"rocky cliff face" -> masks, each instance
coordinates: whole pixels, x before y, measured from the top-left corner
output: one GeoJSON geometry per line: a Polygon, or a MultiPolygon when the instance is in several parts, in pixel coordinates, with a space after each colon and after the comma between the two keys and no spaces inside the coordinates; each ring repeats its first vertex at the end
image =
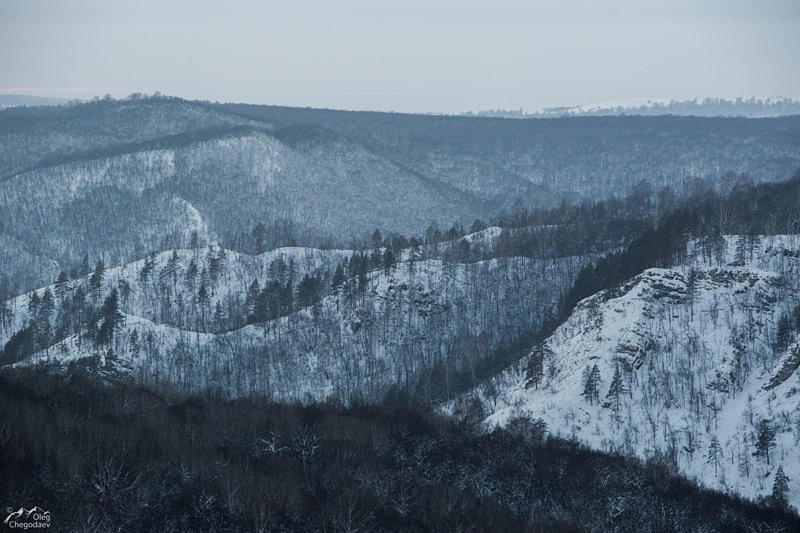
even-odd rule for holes
{"type": "Polygon", "coordinates": [[[486,419],[487,426],[506,425],[517,417],[543,420],[552,433],[574,438],[595,448],[646,457],[657,454],[668,459],[678,470],[708,485],[753,497],[771,492],[772,478],[779,464],[789,473],[792,503],[800,503],[800,458],[795,451],[800,439],[800,342],[794,316],[800,299],[800,239],[796,236],[775,236],[751,239],[729,237],[717,258],[705,258],[691,243],[687,262],[670,269],[649,269],[616,291],[604,291],[581,302],[567,321],[523,361],[476,394],[490,414],[486,419]]]}

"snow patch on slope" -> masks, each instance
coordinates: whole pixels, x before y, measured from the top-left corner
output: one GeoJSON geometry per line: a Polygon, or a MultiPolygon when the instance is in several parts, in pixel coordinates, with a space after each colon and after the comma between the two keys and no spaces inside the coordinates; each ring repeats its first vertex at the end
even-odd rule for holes
{"type": "Polygon", "coordinates": [[[485,422],[489,426],[503,426],[516,417],[543,418],[552,433],[580,441],[598,449],[627,453],[644,458],[663,453],[683,473],[713,487],[755,497],[769,494],[777,465],[781,464],[791,480],[790,502],[800,505],[800,374],[796,362],[799,340],[783,354],[774,352],[777,319],[799,301],[800,289],[800,240],[797,235],[758,238],[742,266],[733,266],[737,238],[729,237],[719,260],[703,259],[701,253],[678,269],[649,269],[619,289],[602,292],[580,302],[568,320],[545,342],[543,381],[538,387],[526,385],[526,371],[531,355],[496,379],[493,388],[484,388],[476,393],[490,413],[485,422]],[[769,466],[764,457],[754,456],[758,422],[765,418],[776,431],[775,446],[770,452],[769,466]],[[589,403],[583,396],[587,370],[596,365],[600,373],[599,400],[589,403]],[[618,368],[628,391],[621,397],[618,411],[606,394],[618,368]],[[722,460],[716,465],[706,457],[713,436],[722,446],[722,460]]]}

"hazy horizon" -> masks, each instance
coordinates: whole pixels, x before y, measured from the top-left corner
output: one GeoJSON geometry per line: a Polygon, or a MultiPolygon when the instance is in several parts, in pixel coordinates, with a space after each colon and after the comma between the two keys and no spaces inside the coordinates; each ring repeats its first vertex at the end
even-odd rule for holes
{"type": "Polygon", "coordinates": [[[617,0],[600,5],[586,0],[527,2],[504,0],[492,3],[454,0],[383,2],[348,0],[334,4],[309,1],[253,3],[235,0],[220,11],[213,2],[141,2],[122,6],[89,0],[64,3],[40,0],[22,3],[0,0],[3,16],[0,22],[0,93],[72,98],[159,92],[195,99],[362,110],[453,113],[491,109],[537,109],[646,98],[682,100],[709,97],[800,97],[800,61],[795,52],[793,33],[800,18],[800,3],[779,0],[754,5],[743,1],[727,2],[722,10],[712,2],[637,2],[617,0]]]}

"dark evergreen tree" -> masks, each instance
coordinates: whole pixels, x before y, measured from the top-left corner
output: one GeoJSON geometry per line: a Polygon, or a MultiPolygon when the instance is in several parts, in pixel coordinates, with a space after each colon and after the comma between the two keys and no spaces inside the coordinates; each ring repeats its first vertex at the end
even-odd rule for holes
{"type": "Polygon", "coordinates": [[[81,324],[85,322],[86,318],[87,306],[86,295],[82,287],[78,287],[76,290],[72,299],[72,307],[71,312],[74,320],[77,324],[81,324]]]}
{"type": "Polygon", "coordinates": [[[171,283],[173,287],[178,279],[176,279],[179,263],[179,257],[175,249],[166,263],[160,274],[160,281],[162,284],[171,283]]]}
{"type": "Polygon", "coordinates": [[[599,394],[600,374],[599,369],[595,363],[592,368],[585,373],[584,389],[581,394],[585,400],[592,404],[596,401],[599,401],[599,394]]]}
{"type": "Polygon", "coordinates": [[[195,289],[194,288],[198,273],[197,265],[193,257],[187,268],[186,275],[186,279],[187,283],[191,289],[195,289]]]}
{"type": "Polygon", "coordinates": [[[198,291],[198,302],[202,305],[208,304],[209,300],[209,296],[207,288],[205,283],[202,283],[198,291]]]}
{"type": "Polygon", "coordinates": [[[690,316],[692,320],[694,316],[694,307],[697,300],[698,271],[698,270],[692,266],[688,273],[686,283],[686,295],[690,308],[690,316]]]}
{"type": "Polygon", "coordinates": [[[706,460],[708,464],[713,464],[715,469],[715,476],[717,475],[718,469],[720,464],[723,457],[723,451],[718,439],[716,435],[714,435],[711,440],[706,456],[706,460]]]}
{"type": "Polygon", "coordinates": [[[108,345],[112,341],[115,330],[124,322],[124,316],[119,310],[119,299],[116,287],[106,298],[99,312],[95,321],[97,329],[95,336],[95,341],[96,345],[108,345]]]}
{"type": "Polygon", "coordinates": [[[434,244],[440,242],[442,239],[442,235],[440,230],[436,224],[432,223],[426,230],[426,242],[429,244],[434,244]]]}
{"type": "Polygon", "coordinates": [[[738,235],[736,241],[735,249],[734,262],[730,264],[733,266],[742,266],[745,264],[747,253],[747,243],[745,235],[738,235]]]}
{"type": "Polygon", "coordinates": [[[543,362],[545,352],[545,348],[541,345],[537,345],[531,353],[526,370],[526,380],[525,387],[529,389],[532,388],[537,388],[542,381],[544,365],[543,362]]]}
{"type": "Polygon", "coordinates": [[[35,347],[35,329],[32,323],[27,326],[14,333],[6,344],[0,358],[0,363],[2,365],[15,363],[34,353],[35,347]]]}
{"type": "Polygon", "coordinates": [[[62,270],[59,274],[55,284],[55,289],[56,295],[59,300],[63,300],[64,296],[69,288],[68,286],[69,280],[66,272],[62,270]]]}
{"type": "Polygon", "coordinates": [[[628,391],[623,381],[619,366],[616,366],[614,375],[608,390],[606,397],[610,401],[615,414],[618,414],[620,406],[620,397],[628,391]]]}
{"type": "Polygon", "coordinates": [[[371,237],[371,246],[374,248],[378,248],[382,246],[383,242],[383,240],[381,232],[377,229],[376,228],[371,237]]]}
{"type": "Polygon", "coordinates": [[[255,250],[257,254],[263,253],[263,242],[266,231],[264,225],[259,222],[253,229],[251,233],[253,239],[255,244],[255,250]]]}
{"type": "Polygon", "coordinates": [[[151,256],[147,256],[141,269],[139,273],[139,279],[141,283],[146,283],[148,280],[155,266],[154,258],[151,256]]]}
{"type": "Polygon", "coordinates": [[[260,293],[260,288],[258,280],[254,279],[251,284],[247,292],[246,298],[245,300],[246,314],[250,314],[254,313],[255,303],[256,305],[256,300],[260,293]]]}
{"type": "Polygon", "coordinates": [[[209,247],[206,257],[206,262],[210,278],[213,285],[216,281],[221,271],[221,266],[218,254],[214,251],[213,247],[209,247]]]}
{"type": "Polygon", "coordinates": [[[302,308],[310,306],[316,301],[318,296],[317,291],[318,281],[313,275],[306,274],[299,283],[297,289],[297,303],[298,307],[302,308]]]}
{"type": "Polygon", "coordinates": [[[772,501],[775,506],[781,508],[786,508],[788,504],[787,500],[787,496],[789,492],[789,487],[788,483],[790,480],[785,474],[781,464],[775,473],[772,491],[772,501]]]}
{"type": "Polygon", "coordinates": [[[281,308],[281,314],[289,314],[293,311],[294,307],[294,293],[292,281],[290,278],[286,283],[286,285],[282,288],[280,296],[281,308]]]}
{"type": "Polygon", "coordinates": [[[36,341],[39,350],[45,348],[50,345],[52,338],[52,326],[51,322],[53,313],[55,307],[53,295],[49,288],[45,290],[39,305],[37,315],[35,321],[36,341]]]}
{"type": "Polygon", "coordinates": [[[10,305],[6,302],[0,300],[0,327],[7,328],[7,322],[13,318],[11,309],[10,305]]]}
{"type": "Polygon", "coordinates": [[[391,249],[387,248],[383,255],[383,263],[384,273],[388,276],[391,270],[395,263],[395,257],[391,249]]]}
{"type": "Polygon", "coordinates": [[[104,277],[104,263],[102,259],[99,259],[96,265],[96,267],[89,281],[89,292],[92,298],[95,302],[99,299],[102,289],[104,277]]]}
{"type": "Polygon", "coordinates": [[[80,264],[78,268],[78,276],[80,277],[84,277],[88,275],[89,271],[89,262],[88,255],[85,255],[80,264]]]}
{"type": "Polygon", "coordinates": [[[40,298],[37,291],[33,291],[29,297],[28,306],[28,312],[31,319],[35,319],[38,314],[38,311],[40,302],[40,298]]]}
{"type": "Polygon", "coordinates": [[[55,304],[53,294],[51,290],[47,288],[44,293],[39,305],[38,314],[39,320],[45,320],[49,322],[52,318],[52,314],[55,308],[55,304]]]}
{"type": "Polygon", "coordinates": [[[476,219],[473,223],[470,229],[470,233],[476,233],[486,229],[487,227],[485,223],[480,219],[476,219]]]}
{"type": "Polygon", "coordinates": [[[776,352],[783,352],[788,347],[792,340],[792,325],[790,319],[786,314],[782,314],[778,321],[776,334],[776,338],[774,347],[776,352]]]}
{"type": "Polygon", "coordinates": [[[753,455],[756,456],[765,456],[768,466],[770,460],[769,453],[771,448],[775,447],[776,444],[775,439],[775,432],[768,420],[762,418],[757,427],[757,435],[755,445],[756,449],[753,455]]]}
{"type": "Polygon", "coordinates": [[[793,329],[800,334],[800,303],[794,307],[792,312],[793,324],[793,329]]]}
{"type": "Polygon", "coordinates": [[[339,263],[336,268],[332,280],[332,291],[337,292],[341,286],[346,280],[342,263],[339,263]]]}

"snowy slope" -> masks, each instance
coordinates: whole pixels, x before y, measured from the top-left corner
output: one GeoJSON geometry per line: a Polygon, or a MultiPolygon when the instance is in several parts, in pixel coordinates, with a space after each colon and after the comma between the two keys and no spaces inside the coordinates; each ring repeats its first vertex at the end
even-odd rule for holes
{"type": "MultiPolygon", "coordinates": [[[[152,274],[145,280],[140,276],[147,258],[104,270],[103,288],[95,300],[100,303],[115,287],[120,291],[122,311],[157,322],[163,322],[190,330],[203,328],[197,322],[197,311],[187,309],[185,313],[162,313],[163,299],[159,298],[161,274],[173,256],[177,257],[174,278],[179,281],[170,291],[169,300],[173,308],[189,301],[202,282],[203,272],[209,270],[211,261],[217,260],[221,274],[215,277],[206,277],[210,309],[243,296],[254,279],[262,280],[270,278],[270,268],[274,261],[282,261],[299,277],[324,266],[333,265],[355,253],[350,250],[325,250],[302,247],[283,247],[254,256],[225,249],[213,244],[195,249],[180,249],[161,252],[152,256],[152,274]],[[196,282],[192,284],[186,283],[187,273],[193,260],[197,270],[196,282]]],[[[0,346],[4,345],[14,332],[18,331],[29,319],[28,304],[34,292],[40,299],[48,289],[53,293],[57,293],[56,285],[53,284],[22,294],[6,302],[11,316],[6,322],[0,322],[0,346]]],[[[80,287],[87,291],[91,273],[76,280],[72,280],[67,284],[70,290],[80,287]]]]}
{"type": "Polygon", "coordinates": [[[689,248],[689,262],[674,269],[649,269],[616,291],[604,291],[580,302],[569,319],[535,352],[544,354],[542,383],[526,388],[526,371],[534,353],[495,379],[494,384],[475,393],[490,413],[486,420],[487,426],[504,425],[516,417],[542,418],[551,433],[576,439],[595,448],[648,457],[660,452],[685,474],[711,486],[753,497],[770,493],[776,467],[781,464],[790,479],[790,503],[800,507],[800,399],[800,338],[784,351],[775,351],[777,323],[800,302],[800,239],[796,235],[761,237],[744,251],[744,265],[733,267],[737,244],[744,240],[728,237],[725,248],[716,259],[689,248]],[[766,418],[776,432],[775,447],[770,450],[770,465],[763,456],[754,456],[758,422],[766,418]],[[587,371],[596,364],[600,374],[598,401],[590,403],[583,397],[587,371]],[[619,405],[606,395],[618,368],[626,391],[620,396],[619,405]],[[713,436],[718,439],[722,449],[718,465],[707,457],[713,436]]]}
{"type": "MultiPolygon", "coordinates": [[[[254,280],[263,283],[276,278],[276,263],[281,263],[297,279],[319,270],[333,270],[339,262],[346,260],[358,252],[344,249],[321,249],[306,247],[282,247],[255,255],[245,254],[223,248],[214,242],[194,249],[180,249],[164,251],[123,265],[107,268],[104,272],[102,290],[95,299],[99,303],[115,288],[120,291],[122,312],[185,329],[205,331],[212,326],[198,324],[199,312],[195,309],[184,309],[181,305],[189,302],[195,295],[201,283],[205,282],[208,289],[208,308],[214,310],[217,305],[228,306],[241,301],[254,280]],[[174,285],[168,288],[171,312],[163,312],[163,298],[158,298],[163,288],[161,274],[174,255],[175,259],[174,285]],[[152,261],[152,273],[146,280],[141,274],[147,260],[152,261]],[[193,262],[197,273],[194,283],[188,283],[187,274],[193,262]],[[218,276],[206,276],[215,260],[220,272],[218,276]]],[[[407,262],[412,255],[416,258],[439,256],[457,248],[459,241],[466,240],[475,249],[491,249],[501,232],[500,227],[490,227],[454,241],[446,241],[433,245],[425,245],[415,249],[407,248],[400,251],[398,261],[407,262]]],[[[35,293],[41,299],[47,290],[58,293],[55,283],[19,295],[5,302],[11,316],[4,321],[0,319],[0,348],[31,318],[28,308],[29,301],[35,293]]],[[[87,291],[91,273],[68,282],[66,292],[73,292],[78,286],[87,291]]],[[[202,219],[195,228],[201,237],[208,237],[202,230],[202,219]]],[[[55,279],[58,273],[57,265],[53,265],[51,278],[55,279]]],[[[386,249],[378,248],[381,253],[386,249]]]]}
{"type": "MultiPolygon", "coordinates": [[[[392,384],[409,385],[423,371],[445,363],[456,368],[471,368],[505,342],[513,341],[538,326],[588,258],[572,257],[546,261],[517,257],[463,263],[427,258],[448,253],[457,246],[457,241],[400,250],[396,265],[369,270],[363,282],[352,277],[336,290],[330,290],[332,272],[357,252],[349,250],[323,250],[307,248],[281,248],[255,256],[241,254],[215,246],[167,251],[104,272],[102,288],[92,295],[90,274],[67,283],[65,289],[52,285],[22,295],[5,303],[8,311],[0,322],[0,347],[35,319],[41,321],[42,312],[29,309],[34,294],[41,302],[48,292],[55,297],[50,329],[54,332],[81,290],[96,309],[115,288],[119,294],[119,309],[124,315],[124,324],[115,331],[111,346],[96,346],[81,325],[53,344],[14,364],[21,367],[39,363],[66,370],[73,363],[93,366],[98,372],[119,374],[156,388],[167,387],[188,393],[212,392],[229,397],[257,393],[283,400],[316,401],[333,396],[346,402],[356,399],[379,400],[392,384]],[[255,281],[260,287],[292,277],[297,295],[300,281],[306,274],[316,276],[326,288],[317,303],[248,325],[244,319],[253,312],[253,302],[247,297],[255,281]],[[207,300],[198,298],[201,285],[206,288],[207,300]]],[[[499,228],[489,228],[465,237],[474,249],[491,247],[499,234],[499,228]]],[[[384,250],[366,251],[369,256],[384,250]]]]}
{"type": "MultiPolygon", "coordinates": [[[[516,258],[447,266],[437,260],[417,262],[412,273],[402,264],[388,274],[382,271],[370,274],[370,287],[365,296],[352,300],[340,293],[324,298],[316,311],[310,307],[278,319],[219,334],[209,334],[184,330],[128,314],[123,327],[115,335],[112,348],[115,364],[143,383],[155,387],[166,385],[185,393],[211,391],[231,397],[259,392],[278,400],[315,401],[335,397],[347,402],[357,398],[378,400],[392,383],[405,384],[423,369],[429,368],[448,357],[480,358],[496,347],[502,339],[520,335],[507,325],[540,322],[542,310],[551,307],[561,292],[552,289],[582,264],[580,260],[568,259],[546,264],[528,259],[516,258]],[[522,273],[534,271],[545,286],[534,292],[521,289],[533,282],[522,273]],[[472,295],[487,290],[478,286],[481,279],[496,290],[480,300],[472,295]],[[465,346],[475,347],[475,353],[468,356],[465,346]]],[[[97,348],[79,335],[74,335],[16,365],[42,364],[63,366],[80,359],[95,358],[101,367],[111,363],[105,361],[106,347],[97,348]]]]}

